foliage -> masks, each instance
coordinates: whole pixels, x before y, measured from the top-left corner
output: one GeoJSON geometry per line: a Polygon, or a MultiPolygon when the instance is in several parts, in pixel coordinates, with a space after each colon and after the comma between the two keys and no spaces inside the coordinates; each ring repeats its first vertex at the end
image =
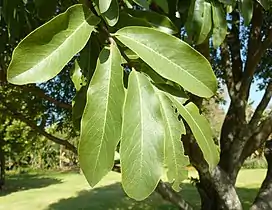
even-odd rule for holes
{"type": "MultiPolygon", "coordinates": [[[[196,186],[199,190],[204,210],[205,203],[210,203],[209,209],[243,209],[234,187],[237,175],[244,161],[256,150],[262,147],[272,132],[272,122],[271,113],[265,111],[272,96],[272,85],[269,75],[270,64],[268,58],[272,42],[271,33],[270,2],[266,0],[258,1],[249,0],[211,1],[199,0],[177,1],[113,0],[75,1],[51,3],[42,0],[33,2],[17,0],[12,3],[4,1],[1,13],[3,27],[10,49],[1,54],[1,71],[2,91],[0,108],[15,116],[51,140],[77,153],[75,144],[50,135],[44,128],[48,125],[54,123],[75,137],[80,132],[79,159],[82,170],[91,186],[95,185],[112,169],[120,171],[121,166],[123,188],[128,195],[137,200],[145,199],[156,189],[167,199],[183,209],[189,207],[170,187],[159,180],[166,176],[173,189],[178,191],[181,183],[186,177],[186,166],[190,162],[199,172],[199,181],[196,186]],[[201,104],[216,93],[218,85],[214,72],[227,87],[231,102],[224,121],[217,134],[213,134],[202,110],[201,104]],[[264,78],[263,86],[265,93],[257,109],[249,114],[248,107],[250,86],[254,77],[264,78]],[[25,94],[13,105],[11,98],[23,92],[19,87],[34,87],[47,93],[38,98],[25,94]],[[72,109],[59,109],[58,105],[66,107],[72,100],[72,109]],[[113,157],[120,153],[120,165],[113,157]],[[49,10],[45,13],[40,9],[46,5],[49,10]],[[29,108],[33,107],[38,112],[31,112],[29,108]],[[69,122],[73,118],[74,130],[69,122]],[[219,142],[213,138],[220,135],[219,142]],[[64,103],[57,101],[53,98],[61,99],[64,103]],[[27,24],[17,25],[22,22],[27,24]]],[[[260,198],[255,200],[256,204],[269,201],[269,199],[260,198]]],[[[268,190],[269,184],[265,183],[260,191],[268,190]]],[[[259,193],[258,197],[268,193],[259,193]]],[[[263,182],[270,182],[269,177],[263,182]]]]}
{"type": "MultiPolygon", "coordinates": [[[[217,84],[210,65],[204,57],[188,45],[171,35],[156,29],[139,26],[126,26],[118,27],[119,13],[118,1],[100,2],[89,7],[93,10],[91,12],[85,5],[73,5],[65,11],[32,32],[23,39],[14,50],[7,72],[7,78],[9,82],[18,85],[44,82],[56,76],[70,59],[84,48],[88,41],[96,36],[105,36],[99,43],[102,50],[99,55],[95,71],[91,79],[83,76],[94,70],[81,68],[83,77],[89,85],[87,92],[86,105],[82,116],[81,137],[79,148],[79,159],[84,173],[89,183],[93,186],[106,174],[112,169],[117,143],[121,140],[121,147],[120,154],[124,189],[132,197],[138,200],[144,199],[153,191],[163,174],[166,166],[169,181],[182,181],[180,172],[170,175],[172,170],[183,165],[183,172],[188,163],[181,150],[176,150],[181,134],[172,137],[174,130],[179,130],[181,121],[170,126],[163,123],[167,117],[162,118],[163,109],[168,109],[173,116],[169,123],[176,121],[172,104],[177,107],[179,112],[191,128],[211,169],[218,163],[218,151],[214,145],[210,129],[205,119],[199,115],[198,110],[192,103],[184,106],[175,95],[165,88],[159,90],[156,85],[166,85],[168,81],[173,83],[172,88],[184,89],[198,96],[209,97],[215,93],[217,84]],[[138,59],[138,65],[144,62],[150,66],[157,74],[157,78],[164,82],[160,82],[148,75],[141,73],[141,68],[133,67],[128,80],[128,87],[124,98],[124,93],[122,59],[127,59],[126,63],[130,62],[126,55],[121,56],[125,46],[138,55],[142,60],[138,59]],[[111,34],[106,27],[114,27],[115,34],[111,34]],[[177,153],[174,160],[169,157],[172,152],[177,153]],[[131,165],[131,159],[138,160],[131,165]],[[101,17],[105,20],[108,26],[103,23],[101,17]],[[122,112],[124,99],[125,98],[124,112],[122,112]],[[168,54],[173,48],[177,50],[168,54]],[[134,114],[139,115],[132,120],[134,114]],[[140,173],[134,173],[135,168],[140,173]],[[171,73],[165,69],[172,69],[171,73]],[[191,61],[198,60],[197,64],[191,61]],[[166,100],[163,106],[162,99],[166,100]],[[172,140],[171,144],[165,142],[172,140]],[[109,46],[104,46],[107,41],[109,46]],[[101,14],[100,18],[95,14],[101,14]],[[151,41],[157,39],[156,43],[151,41]],[[153,160],[148,157],[153,156],[153,160]]],[[[92,61],[93,63],[98,56],[93,56],[92,61]]],[[[80,90],[76,80],[76,88],[80,90]]],[[[175,183],[175,190],[179,184],[175,183]]],[[[181,99],[188,96],[184,94],[181,99]]],[[[134,10],[130,15],[138,11],[134,10]]],[[[147,21],[153,21],[147,17],[147,21]]],[[[81,82],[83,87],[85,82],[81,82]]]]}

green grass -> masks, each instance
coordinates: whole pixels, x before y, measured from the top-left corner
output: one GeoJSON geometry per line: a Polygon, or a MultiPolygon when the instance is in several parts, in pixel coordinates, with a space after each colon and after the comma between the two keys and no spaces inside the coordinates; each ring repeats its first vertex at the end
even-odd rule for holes
{"type": "MultiPolygon", "coordinates": [[[[165,210],[176,209],[172,205],[164,201],[155,193],[146,200],[141,202],[137,202],[125,196],[120,184],[120,175],[116,173],[112,172],[102,180],[98,186],[91,190],[83,175],[75,173],[51,173],[39,174],[31,173],[18,175],[14,174],[8,176],[7,185],[5,192],[0,193],[0,210],[88,210],[125,210],[129,209],[138,210],[150,210],[152,209],[165,210]]],[[[256,194],[261,183],[265,176],[266,170],[262,169],[241,170],[238,177],[237,184],[237,190],[245,208],[248,209],[256,194]]],[[[200,204],[198,195],[194,187],[188,181],[183,184],[182,196],[196,207],[199,207],[200,204]]],[[[195,177],[196,173],[192,172],[190,175],[195,177]]]]}

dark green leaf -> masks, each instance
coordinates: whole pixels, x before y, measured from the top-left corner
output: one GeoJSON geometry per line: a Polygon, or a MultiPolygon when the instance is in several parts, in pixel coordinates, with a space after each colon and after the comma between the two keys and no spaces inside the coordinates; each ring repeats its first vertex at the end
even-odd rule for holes
{"type": "Polygon", "coordinates": [[[131,0],[134,2],[138,5],[146,9],[149,9],[149,5],[147,1],[148,0],[131,0]]]}
{"type": "Polygon", "coordinates": [[[140,18],[145,20],[154,27],[166,33],[173,34],[174,34],[178,33],[178,29],[176,27],[172,22],[167,16],[161,15],[155,12],[150,11],[132,10],[128,10],[128,13],[135,17],[140,18]]]}
{"type": "Polygon", "coordinates": [[[258,3],[266,10],[268,10],[269,6],[269,0],[257,0],[258,3]]]}
{"type": "Polygon", "coordinates": [[[226,15],[223,7],[220,3],[214,2],[212,4],[213,28],[213,46],[214,48],[218,48],[222,43],[225,39],[227,32],[227,26],[226,15]]]}
{"type": "Polygon", "coordinates": [[[100,20],[89,11],[88,9],[81,5],[74,5],[68,9],[65,13],[59,15],[35,30],[19,43],[19,45],[14,50],[11,62],[8,69],[8,81],[11,83],[20,85],[30,83],[35,83],[44,82],[52,78],[58,74],[71,58],[83,48],[87,42],[94,27],[100,20]]]}
{"type": "Polygon", "coordinates": [[[244,20],[245,25],[249,25],[251,21],[253,14],[253,0],[240,0],[239,5],[242,16],[244,20]]]}
{"type": "Polygon", "coordinates": [[[119,17],[119,7],[118,0],[112,0],[109,8],[106,12],[102,13],[102,14],[106,21],[110,26],[114,26],[118,21],[119,17]]]}
{"type": "Polygon", "coordinates": [[[169,11],[168,4],[167,0],[154,0],[155,3],[162,8],[165,13],[168,13],[169,11]]]}
{"type": "Polygon", "coordinates": [[[173,81],[177,83],[187,90],[198,96],[205,97],[210,97],[216,92],[217,84],[215,76],[209,63],[205,58],[186,43],[172,36],[154,29],[142,27],[127,27],[117,31],[116,36],[120,41],[136,53],[143,60],[158,73],[165,78],[173,81]]]}
{"type": "Polygon", "coordinates": [[[38,15],[41,19],[49,19],[55,14],[58,1],[54,0],[35,0],[35,5],[37,9],[38,15]]]}
{"type": "Polygon", "coordinates": [[[142,74],[132,70],[129,77],[129,84],[124,109],[123,123],[121,143],[120,153],[122,173],[122,184],[125,191],[129,196],[137,200],[142,200],[148,197],[155,189],[163,173],[163,143],[164,139],[163,124],[160,108],[160,103],[153,87],[149,80],[142,74]]]}
{"type": "Polygon", "coordinates": [[[86,178],[91,186],[95,185],[112,169],[114,162],[114,155],[116,147],[120,139],[121,134],[122,116],[122,111],[124,99],[123,74],[123,70],[121,66],[122,58],[116,44],[111,44],[110,49],[106,46],[100,53],[96,69],[89,86],[87,93],[87,101],[82,118],[81,127],[81,134],[79,148],[79,157],[80,165],[86,178]]]}

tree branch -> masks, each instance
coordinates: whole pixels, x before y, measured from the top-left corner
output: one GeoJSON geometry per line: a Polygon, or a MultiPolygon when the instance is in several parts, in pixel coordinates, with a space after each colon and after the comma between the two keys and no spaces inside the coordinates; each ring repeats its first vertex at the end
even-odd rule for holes
{"type": "Polygon", "coordinates": [[[160,181],[157,186],[156,191],[157,192],[161,195],[163,199],[168,201],[174,204],[181,210],[193,210],[193,209],[190,204],[185,201],[185,200],[181,198],[177,192],[176,192],[169,186],[165,183],[161,181],[160,181]]]}
{"type": "MultiPolygon", "coordinates": [[[[240,16],[238,11],[236,10],[235,10],[231,13],[232,19],[232,25],[230,33],[227,37],[227,40],[231,54],[232,64],[232,74],[233,82],[236,84],[234,85],[238,85],[242,78],[242,62],[240,50],[241,49],[241,45],[239,37],[240,27],[240,16]]],[[[236,88],[239,89],[239,87],[236,88]]]]}
{"type": "Polygon", "coordinates": [[[261,33],[261,29],[263,21],[263,10],[260,5],[256,2],[255,1],[254,11],[252,21],[252,26],[250,32],[250,36],[248,44],[247,61],[246,59],[245,69],[242,81],[241,87],[241,91],[240,93],[242,98],[247,99],[248,99],[249,93],[249,89],[257,66],[260,61],[260,60],[267,49],[272,43],[272,27],[270,27],[269,31],[264,41],[262,43],[261,38],[262,40],[261,33]]]}
{"type": "Polygon", "coordinates": [[[236,92],[235,86],[233,73],[232,69],[232,65],[230,59],[230,55],[227,43],[224,41],[221,45],[221,50],[220,50],[222,61],[221,59],[221,64],[223,68],[222,69],[224,77],[225,82],[227,86],[228,92],[231,99],[235,96],[237,91],[236,92]]]}
{"type": "Polygon", "coordinates": [[[264,152],[266,160],[267,160],[268,166],[267,174],[265,179],[262,184],[260,189],[250,210],[263,210],[272,209],[272,202],[271,204],[272,196],[272,142],[271,140],[267,142],[266,145],[264,152]]]}
{"type": "Polygon", "coordinates": [[[21,86],[17,86],[15,87],[19,87],[24,91],[29,93],[30,92],[31,92],[38,96],[39,97],[44,99],[61,108],[68,109],[72,109],[72,105],[59,101],[47,95],[43,90],[38,87],[21,86]]]}
{"type": "Polygon", "coordinates": [[[267,118],[263,121],[260,124],[254,131],[248,130],[249,135],[248,133],[249,138],[247,141],[242,153],[240,157],[240,161],[241,163],[244,162],[245,159],[256,150],[268,139],[272,132],[272,111],[267,118]]]}
{"type": "MultiPolygon", "coordinates": [[[[6,109],[1,108],[2,113],[9,113],[12,118],[15,118],[25,123],[31,128],[47,138],[55,143],[62,145],[68,150],[72,151],[75,154],[77,154],[77,148],[73,145],[67,141],[51,135],[52,134],[47,133],[44,129],[38,126],[30,120],[28,119],[22,114],[18,112],[14,109],[13,110],[12,105],[5,103],[4,104],[6,107],[6,109]]],[[[2,102],[3,104],[3,101],[2,102]]]]}
{"type": "Polygon", "coordinates": [[[257,126],[263,115],[263,113],[267,107],[272,97],[272,81],[271,81],[266,88],[264,95],[262,99],[258,105],[249,123],[249,127],[253,129],[257,126]]]}

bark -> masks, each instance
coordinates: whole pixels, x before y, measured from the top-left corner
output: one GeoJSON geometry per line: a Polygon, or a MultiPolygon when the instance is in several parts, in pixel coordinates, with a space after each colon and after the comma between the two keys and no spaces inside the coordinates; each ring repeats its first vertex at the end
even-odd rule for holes
{"type": "Polygon", "coordinates": [[[180,210],[193,210],[193,209],[189,203],[188,203],[177,194],[170,186],[165,183],[161,181],[160,181],[157,186],[156,191],[161,195],[163,199],[168,201],[172,203],[177,206],[180,210]]]}
{"type": "Polygon", "coordinates": [[[266,143],[265,153],[265,157],[267,161],[268,165],[268,168],[266,177],[262,184],[258,194],[250,210],[265,210],[272,209],[272,140],[271,140],[266,143]]]}
{"type": "Polygon", "coordinates": [[[0,189],[1,191],[5,183],[5,155],[3,149],[4,144],[3,140],[2,136],[3,137],[1,133],[0,136],[0,189]]]}

